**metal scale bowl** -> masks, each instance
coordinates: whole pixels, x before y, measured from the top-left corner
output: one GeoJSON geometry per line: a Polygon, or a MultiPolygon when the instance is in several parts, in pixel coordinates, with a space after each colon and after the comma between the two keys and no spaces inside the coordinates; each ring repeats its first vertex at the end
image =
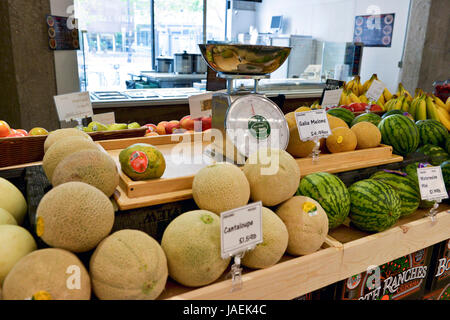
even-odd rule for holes
{"type": "Polygon", "coordinates": [[[279,68],[286,61],[292,48],[284,47],[253,45],[229,44],[199,44],[200,50],[206,62],[214,71],[218,72],[218,76],[227,80],[227,92],[218,92],[213,95],[212,102],[212,128],[220,131],[224,139],[215,139],[208,153],[217,160],[230,161],[242,165],[247,157],[262,146],[286,150],[289,140],[289,129],[283,113],[278,106],[262,94],[258,93],[258,85],[260,80],[270,78],[270,74],[279,68]],[[234,81],[249,79],[254,80],[253,90],[248,90],[243,87],[235,88],[234,81]]]}

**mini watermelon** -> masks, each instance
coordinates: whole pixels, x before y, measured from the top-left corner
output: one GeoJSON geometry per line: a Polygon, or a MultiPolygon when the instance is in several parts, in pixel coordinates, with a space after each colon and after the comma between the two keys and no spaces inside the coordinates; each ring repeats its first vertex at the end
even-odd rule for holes
{"type": "Polygon", "coordinates": [[[383,114],[381,118],[383,119],[389,116],[397,114],[402,115],[403,115],[404,111],[400,110],[390,110],[383,114]]]}
{"type": "Polygon", "coordinates": [[[380,232],[389,228],[395,224],[401,215],[401,200],[399,194],[389,185],[381,181],[373,179],[366,179],[354,183],[349,189],[351,201],[351,207],[349,216],[353,225],[362,230],[368,232],[380,232]]]}
{"type": "Polygon", "coordinates": [[[447,191],[450,187],[450,161],[446,161],[442,163],[441,164],[440,166],[442,171],[443,177],[446,187],[447,191]]]}
{"type": "Polygon", "coordinates": [[[422,153],[430,157],[430,164],[434,166],[438,166],[443,162],[450,159],[450,157],[448,153],[442,148],[438,146],[427,144],[417,149],[417,152],[422,153]]]}
{"type": "Polygon", "coordinates": [[[334,228],[342,224],[349,214],[350,208],[350,196],[345,185],[337,176],[327,173],[314,173],[309,175],[308,175],[301,179],[297,195],[301,195],[309,197],[315,200],[320,204],[327,214],[329,222],[329,229],[334,228]]]}
{"type": "Polygon", "coordinates": [[[394,153],[405,157],[416,150],[418,146],[419,142],[419,132],[417,126],[408,118],[402,115],[392,115],[385,118],[379,123],[378,127],[382,135],[382,143],[392,146],[394,153]]]}
{"type": "Polygon", "coordinates": [[[416,122],[419,131],[420,141],[419,145],[423,146],[429,144],[444,147],[446,143],[448,136],[448,131],[446,127],[440,122],[436,120],[432,119],[425,120],[420,120],[416,122]]]}
{"type": "Polygon", "coordinates": [[[361,122],[370,122],[374,124],[376,127],[381,121],[381,117],[378,115],[374,113],[365,113],[356,117],[352,122],[351,126],[353,126],[358,123],[361,122]]]}
{"type": "MultiPolygon", "coordinates": [[[[419,166],[419,162],[408,164],[403,170],[407,175],[406,177],[415,183],[417,192],[418,192],[420,197],[420,192],[418,178],[417,170],[419,166]]],[[[434,202],[429,201],[420,199],[419,208],[429,208],[433,207],[434,203],[434,202]]]]}
{"type": "Polygon", "coordinates": [[[346,122],[349,127],[351,126],[352,122],[355,118],[355,116],[352,111],[349,110],[344,108],[339,107],[337,108],[333,108],[327,111],[327,113],[331,115],[339,118],[346,122]]]}
{"type": "Polygon", "coordinates": [[[407,174],[402,172],[397,171],[385,170],[377,172],[370,177],[370,179],[375,179],[383,182],[389,185],[395,189],[399,195],[401,200],[401,216],[407,216],[413,213],[418,209],[420,201],[420,193],[416,185],[412,180],[407,178],[407,174]]]}

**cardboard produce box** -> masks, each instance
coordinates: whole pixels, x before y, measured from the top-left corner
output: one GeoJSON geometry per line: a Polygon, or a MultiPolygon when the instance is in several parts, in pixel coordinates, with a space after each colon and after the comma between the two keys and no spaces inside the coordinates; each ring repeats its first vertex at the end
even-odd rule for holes
{"type": "Polygon", "coordinates": [[[426,290],[423,299],[428,300],[450,300],[450,239],[449,239],[434,246],[430,264],[430,269],[426,284],[426,290]]]}

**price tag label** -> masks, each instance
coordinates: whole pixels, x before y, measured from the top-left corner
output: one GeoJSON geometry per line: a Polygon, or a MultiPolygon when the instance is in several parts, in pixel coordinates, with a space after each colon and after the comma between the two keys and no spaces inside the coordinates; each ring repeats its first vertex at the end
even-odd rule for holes
{"type": "Polygon", "coordinates": [[[338,106],[343,90],[344,89],[339,89],[335,90],[328,90],[324,92],[324,96],[321,105],[323,108],[327,107],[338,106]]]}
{"type": "Polygon", "coordinates": [[[297,125],[301,141],[315,140],[313,139],[317,138],[325,138],[332,134],[329,124],[326,112],[323,108],[318,110],[315,110],[303,112],[296,112],[295,115],[297,125]]]}
{"type": "Polygon", "coordinates": [[[115,113],[113,112],[108,112],[110,113],[97,114],[92,116],[92,120],[106,125],[113,124],[115,123],[115,113]]]}
{"type": "Polygon", "coordinates": [[[77,119],[81,119],[87,117],[91,117],[93,114],[92,104],[90,99],[89,92],[80,92],[76,93],[54,96],[54,99],[60,121],[68,121],[77,119]]]}
{"type": "Polygon", "coordinates": [[[366,94],[366,96],[368,99],[369,100],[378,101],[378,100],[381,96],[382,95],[384,90],[386,87],[382,82],[378,80],[374,80],[371,85],[366,94]]]}
{"type": "Polygon", "coordinates": [[[212,93],[205,93],[207,94],[203,94],[193,95],[188,98],[191,118],[194,119],[203,117],[207,117],[211,116],[212,112],[212,93]]]}
{"type": "Polygon", "coordinates": [[[252,248],[263,241],[262,224],[262,202],[257,202],[245,206],[221,213],[221,255],[224,259],[252,248]]]}
{"type": "Polygon", "coordinates": [[[441,169],[438,165],[437,167],[431,167],[419,168],[417,169],[420,191],[422,200],[433,201],[441,200],[448,198],[448,195],[443,178],[441,169]]]}

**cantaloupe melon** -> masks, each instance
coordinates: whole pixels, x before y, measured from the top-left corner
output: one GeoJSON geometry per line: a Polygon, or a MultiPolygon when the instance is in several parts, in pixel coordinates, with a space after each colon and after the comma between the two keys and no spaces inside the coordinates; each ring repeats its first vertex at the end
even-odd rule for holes
{"type": "Polygon", "coordinates": [[[91,296],[91,287],[89,275],[81,261],[72,253],[61,249],[49,248],[35,251],[22,258],[13,268],[4,281],[3,290],[3,296],[5,300],[89,300],[91,296]]]}
{"type": "Polygon", "coordinates": [[[56,142],[64,138],[77,136],[78,137],[82,137],[88,140],[92,141],[92,138],[86,133],[78,129],[74,128],[63,128],[65,129],[60,129],[53,131],[49,134],[45,140],[44,145],[44,152],[48,152],[46,151],[56,142]]]}
{"type": "Polygon", "coordinates": [[[327,114],[327,116],[330,128],[332,130],[339,127],[349,128],[348,124],[343,120],[337,117],[327,114]]]}
{"type": "Polygon", "coordinates": [[[288,231],[283,221],[271,210],[263,206],[262,212],[263,242],[257,245],[256,248],[250,251],[246,252],[241,262],[244,266],[255,269],[266,268],[275,265],[281,258],[285,252],[288,244],[288,231]]]}
{"type": "Polygon", "coordinates": [[[318,202],[311,198],[302,196],[295,196],[287,201],[277,208],[276,212],[286,226],[288,231],[289,237],[287,252],[292,255],[304,255],[312,253],[318,250],[324,242],[328,233],[328,216],[318,202]]]}
{"type": "Polygon", "coordinates": [[[2,284],[4,279],[16,263],[23,257],[29,253],[37,249],[36,243],[32,235],[25,229],[19,226],[13,225],[8,225],[0,225],[0,285],[2,284]]]}
{"type": "Polygon", "coordinates": [[[100,241],[104,239],[110,232],[113,226],[114,220],[114,211],[112,203],[106,195],[98,189],[85,183],[79,182],[69,182],[58,186],[49,191],[42,199],[38,206],[36,216],[36,233],[44,242],[53,247],[65,249],[74,252],[86,252],[96,247],[100,241]]]}
{"type": "Polygon", "coordinates": [[[162,238],[161,245],[167,257],[169,272],[169,276],[176,281],[186,286],[193,287],[197,287],[207,285],[215,281],[222,275],[229,264],[230,259],[221,259],[221,242],[220,219],[215,213],[204,210],[197,210],[184,213],[171,221],[165,230],[162,238]]]}
{"type": "Polygon", "coordinates": [[[294,158],[286,151],[278,149],[266,149],[262,148],[250,156],[243,167],[243,170],[250,184],[251,198],[254,201],[262,201],[263,206],[275,206],[288,199],[295,194],[300,182],[300,170],[298,165],[294,158]]]}
{"type": "Polygon", "coordinates": [[[89,184],[101,190],[106,196],[111,197],[119,183],[119,174],[115,161],[106,153],[101,151],[88,149],[76,152],[65,158],[58,164],[54,171],[52,182],[53,186],[57,186],[66,182],[77,181],[89,184]]]}
{"type": "Polygon", "coordinates": [[[229,163],[217,163],[203,168],[195,175],[192,186],[193,197],[197,205],[201,209],[211,211],[217,214],[242,206],[247,205],[250,197],[250,187],[246,177],[238,167],[229,163]]]}
{"type": "Polygon", "coordinates": [[[68,137],[60,140],[53,144],[44,155],[43,162],[42,166],[47,177],[50,182],[52,181],[54,171],[59,163],[66,157],[72,154],[81,150],[102,150],[102,147],[93,142],[82,137],[68,137]]]}
{"type": "Polygon", "coordinates": [[[92,256],[90,262],[90,273],[94,292],[97,297],[102,300],[155,300],[161,293],[165,287],[168,276],[168,272],[167,261],[164,252],[158,242],[142,231],[125,229],[114,233],[103,240],[98,246],[92,256]]]}
{"type": "Polygon", "coordinates": [[[381,133],[377,126],[372,123],[368,122],[361,122],[354,125],[351,129],[355,134],[357,138],[357,149],[361,149],[374,148],[378,147],[381,143],[382,137],[381,133]]]}
{"type": "Polygon", "coordinates": [[[14,217],[18,224],[22,224],[24,218],[27,212],[27,203],[23,195],[19,189],[14,185],[7,180],[0,177],[0,207],[7,211],[14,217]]]}
{"type": "Polygon", "coordinates": [[[297,126],[295,116],[295,112],[290,112],[285,115],[285,118],[288,124],[289,129],[298,127],[297,126]]]}
{"type": "Polygon", "coordinates": [[[289,154],[296,158],[304,158],[310,156],[315,146],[315,142],[313,141],[302,141],[300,138],[299,133],[297,127],[290,129],[290,136],[288,146],[286,150],[289,154]]]}
{"type": "Polygon", "coordinates": [[[339,127],[332,130],[332,134],[326,139],[326,145],[328,150],[332,153],[336,153],[352,151],[356,149],[357,145],[357,138],[355,134],[351,129],[343,127],[339,127]]]}
{"type": "Polygon", "coordinates": [[[2,208],[0,208],[0,225],[5,225],[3,224],[12,225],[17,225],[17,222],[13,216],[7,211],[2,208]]]}

